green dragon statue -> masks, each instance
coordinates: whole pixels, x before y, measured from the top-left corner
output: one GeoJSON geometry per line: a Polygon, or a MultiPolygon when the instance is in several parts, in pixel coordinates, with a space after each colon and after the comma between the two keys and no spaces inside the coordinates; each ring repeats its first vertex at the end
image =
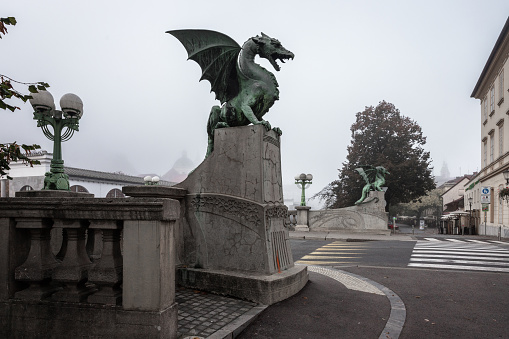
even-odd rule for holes
{"type": "MultiPolygon", "coordinates": [[[[220,100],[222,106],[212,106],[207,125],[208,145],[206,157],[210,156],[214,146],[214,130],[218,128],[263,124],[267,130],[271,129],[270,123],[262,118],[279,98],[278,84],[274,75],[253,61],[257,55],[268,60],[277,72],[281,69],[276,60],[284,61],[294,58],[294,54],[284,48],[278,40],[270,37],[263,33],[246,41],[242,47],[231,38],[221,33],[208,30],[174,30],[166,32],[177,38],[185,47],[189,58],[198,63],[203,71],[200,81],[204,79],[210,81],[212,88],[216,95],[216,99],[220,100]]],[[[276,127],[274,131],[281,136],[281,130],[276,127]]]]}
{"type": "MultiPolygon", "coordinates": [[[[369,202],[373,200],[373,199],[366,201],[365,200],[370,190],[382,191],[382,185],[384,185],[386,181],[385,179],[385,175],[390,174],[384,167],[380,166],[375,167],[367,165],[369,166],[362,166],[355,169],[364,179],[366,183],[362,190],[362,195],[360,199],[355,202],[356,205],[369,202]]],[[[377,200],[379,198],[373,198],[377,200]]]]}

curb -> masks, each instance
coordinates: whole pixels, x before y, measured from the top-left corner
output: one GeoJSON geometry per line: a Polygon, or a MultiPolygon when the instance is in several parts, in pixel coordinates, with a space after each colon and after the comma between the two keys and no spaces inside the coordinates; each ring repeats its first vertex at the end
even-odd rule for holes
{"type": "Polygon", "coordinates": [[[259,305],[254,307],[250,310],[228,324],[219,330],[207,337],[207,339],[232,339],[236,337],[250,324],[258,317],[261,312],[265,310],[269,306],[265,305],[259,305]]]}
{"type": "Polygon", "coordinates": [[[406,318],[406,309],[404,303],[398,295],[388,288],[374,281],[356,274],[344,271],[328,266],[313,266],[308,266],[309,271],[328,276],[336,280],[346,286],[347,288],[369,293],[384,294],[389,300],[391,307],[390,315],[382,332],[379,337],[379,339],[388,339],[386,338],[396,339],[400,337],[406,318]],[[324,270],[328,270],[338,274],[362,281],[367,285],[371,286],[371,288],[366,289],[366,287],[359,289],[345,284],[344,279],[339,279],[335,277],[331,273],[323,272],[324,270]],[[381,293],[377,293],[378,290],[381,293]]]}

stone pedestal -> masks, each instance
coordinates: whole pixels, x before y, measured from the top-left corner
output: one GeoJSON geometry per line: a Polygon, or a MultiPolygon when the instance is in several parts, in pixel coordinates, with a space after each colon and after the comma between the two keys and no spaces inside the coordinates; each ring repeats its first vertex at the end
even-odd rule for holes
{"type": "Polygon", "coordinates": [[[298,231],[309,232],[308,216],[308,212],[312,208],[308,206],[296,206],[295,208],[297,211],[297,224],[295,227],[295,231],[298,231]]]}
{"type": "Polygon", "coordinates": [[[382,234],[389,234],[390,232],[387,227],[388,217],[385,211],[386,202],[383,191],[370,191],[365,203],[338,209],[329,209],[309,212],[309,226],[311,231],[325,231],[368,232],[382,234]]]}
{"type": "MultiPolygon", "coordinates": [[[[284,280],[277,286],[284,289],[285,283],[292,281],[296,293],[307,281],[306,267],[294,267],[286,221],[288,211],[283,201],[279,136],[273,131],[266,131],[263,125],[216,129],[215,134],[214,152],[198,166],[178,187],[186,190],[187,194],[184,200],[184,216],[181,220],[184,240],[181,256],[186,266],[198,271],[191,274],[181,273],[179,282],[185,286],[207,290],[210,286],[199,282],[212,281],[222,281],[214,285],[213,292],[223,293],[240,297],[231,286],[240,286],[248,280],[264,279],[292,269],[292,276],[298,277],[297,282],[290,279],[284,280]],[[190,279],[191,276],[200,276],[200,279],[190,279]]],[[[269,286],[266,290],[260,289],[256,292],[250,293],[249,299],[258,302],[269,300],[275,302],[282,300],[276,295],[283,295],[269,286]],[[270,296],[264,296],[268,292],[270,296]]],[[[260,286],[259,282],[252,286],[260,286]]]]}

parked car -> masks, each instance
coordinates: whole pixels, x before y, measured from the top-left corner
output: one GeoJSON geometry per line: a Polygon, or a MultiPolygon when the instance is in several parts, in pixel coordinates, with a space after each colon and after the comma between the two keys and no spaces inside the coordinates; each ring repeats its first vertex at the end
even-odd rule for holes
{"type": "MultiPolygon", "coordinates": [[[[394,227],[393,223],[394,222],[390,221],[388,223],[388,229],[393,229],[394,227]]],[[[397,230],[399,229],[398,225],[396,225],[395,228],[397,230]]]]}

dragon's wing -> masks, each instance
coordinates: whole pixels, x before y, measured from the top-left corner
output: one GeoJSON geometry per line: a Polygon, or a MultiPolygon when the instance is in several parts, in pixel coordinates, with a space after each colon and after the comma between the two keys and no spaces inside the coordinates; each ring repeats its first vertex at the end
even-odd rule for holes
{"type": "Polygon", "coordinates": [[[370,165],[360,165],[359,167],[355,169],[363,178],[366,182],[368,184],[372,183],[373,182],[376,175],[375,167],[374,167],[370,165]]]}
{"type": "Polygon", "coordinates": [[[217,99],[224,103],[233,97],[238,94],[239,88],[236,64],[241,48],[233,39],[221,33],[209,30],[178,30],[166,31],[178,39],[184,46],[188,54],[188,58],[193,60],[199,64],[202,70],[202,74],[200,81],[204,79],[208,80],[211,84],[211,91],[214,91],[217,99]]]}

